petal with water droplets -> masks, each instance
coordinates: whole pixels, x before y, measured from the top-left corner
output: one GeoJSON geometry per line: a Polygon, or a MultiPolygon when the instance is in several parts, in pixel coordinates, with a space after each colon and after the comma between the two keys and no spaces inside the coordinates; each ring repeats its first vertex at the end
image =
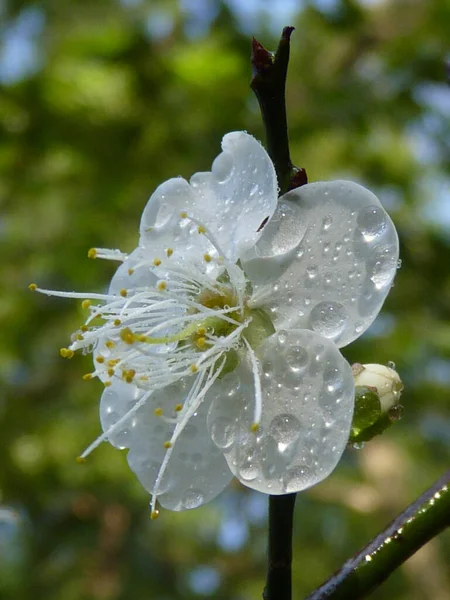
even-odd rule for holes
{"type": "Polygon", "coordinates": [[[253,303],[266,309],[278,328],[308,328],[334,341],[338,347],[343,347],[361,335],[375,319],[390,289],[397,267],[399,249],[397,232],[390,218],[375,195],[365,188],[353,182],[335,181],[308,184],[284,195],[279,202],[291,205],[290,213],[295,212],[298,228],[293,227],[291,218],[280,216],[272,228],[268,226],[254,250],[256,255],[261,244],[265,249],[265,258],[251,257],[243,265],[253,284],[253,303]],[[271,257],[267,246],[273,245],[271,257]],[[282,244],[285,252],[277,251],[282,244]],[[269,237],[268,245],[265,235],[269,237]]]}
{"type": "Polygon", "coordinates": [[[265,493],[278,494],[297,492],[312,486],[327,477],[336,466],[347,444],[352,419],[354,402],[354,386],[351,368],[332,342],[309,330],[280,331],[266,339],[257,351],[261,372],[262,394],[262,415],[259,430],[252,432],[254,410],[251,391],[252,379],[249,366],[242,361],[236,371],[225,376],[219,386],[215,386],[211,393],[213,397],[208,417],[208,425],[213,441],[224,454],[230,468],[244,485],[265,493]]]}

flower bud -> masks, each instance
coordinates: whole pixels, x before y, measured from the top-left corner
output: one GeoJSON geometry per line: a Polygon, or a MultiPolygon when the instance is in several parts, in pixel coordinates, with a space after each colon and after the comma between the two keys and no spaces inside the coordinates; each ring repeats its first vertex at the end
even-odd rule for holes
{"type": "Polygon", "coordinates": [[[397,372],[392,367],[376,364],[368,364],[364,365],[356,364],[352,366],[355,386],[365,386],[369,388],[375,388],[381,405],[381,412],[385,413],[391,408],[399,403],[400,396],[404,386],[397,372]]]}
{"type": "Polygon", "coordinates": [[[355,408],[349,442],[360,448],[362,443],[380,434],[394,422],[400,419],[404,408],[398,403],[403,385],[397,372],[391,367],[375,364],[354,364],[352,367],[355,385],[355,408]]]}

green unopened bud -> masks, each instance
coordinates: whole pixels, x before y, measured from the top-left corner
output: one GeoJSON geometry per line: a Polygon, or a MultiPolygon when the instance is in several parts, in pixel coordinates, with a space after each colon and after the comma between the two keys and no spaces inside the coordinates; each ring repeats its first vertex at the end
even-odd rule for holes
{"type": "Polygon", "coordinates": [[[398,374],[393,368],[382,365],[374,364],[361,365],[356,363],[352,368],[355,382],[355,408],[349,442],[353,444],[358,444],[367,441],[380,434],[394,422],[400,419],[404,408],[399,404],[399,400],[403,386],[398,374]]]}

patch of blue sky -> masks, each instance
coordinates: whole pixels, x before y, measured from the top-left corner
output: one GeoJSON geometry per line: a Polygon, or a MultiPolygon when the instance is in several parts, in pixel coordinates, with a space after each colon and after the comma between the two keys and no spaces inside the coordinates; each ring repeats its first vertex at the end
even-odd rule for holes
{"type": "Polygon", "coordinates": [[[248,524],[245,518],[244,519],[236,515],[232,516],[225,516],[222,521],[218,534],[217,539],[219,546],[224,550],[228,552],[236,552],[244,546],[248,539],[249,535],[248,524]]]}
{"type": "Polygon", "coordinates": [[[42,11],[37,8],[26,8],[20,12],[18,16],[1,30],[1,34],[2,40],[0,48],[0,82],[7,85],[13,84],[31,75],[37,71],[42,63],[42,53],[38,44],[40,35],[42,33],[45,23],[44,15],[42,11]]]}
{"type": "Polygon", "coordinates": [[[215,593],[220,586],[221,580],[220,574],[218,572],[215,568],[208,566],[200,566],[191,571],[188,577],[189,586],[196,594],[201,595],[208,596],[215,593]]]}
{"type": "Polygon", "coordinates": [[[241,30],[246,33],[255,33],[257,28],[263,23],[275,35],[279,35],[283,27],[294,23],[296,17],[304,3],[297,0],[224,0],[238,20],[241,30]]]}
{"type": "Polygon", "coordinates": [[[146,31],[151,38],[155,40],[160,40],[164,39],[170,35],[174,27],[174,16],[171,12],[162,8],[154,8],[150,13],[146,20],[145,27],[146,31]]]}
{"type": "Polygon", "coordinates": [[[430,173],[430,175],[424,178],[422,186],[427,199],[422,208],[422,215],[424,219],[441,229],[446,235],[450,235],[450,178],[440,173],[430,173]]]}

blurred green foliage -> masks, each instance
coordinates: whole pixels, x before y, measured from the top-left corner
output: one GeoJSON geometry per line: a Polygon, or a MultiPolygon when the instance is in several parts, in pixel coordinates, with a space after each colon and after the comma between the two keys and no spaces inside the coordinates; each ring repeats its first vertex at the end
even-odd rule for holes
{"type": "MultiPolygon", "coordinates": [[[[367,334],[344,352],[351,362],[395,362],[405,384],[405,419],[360,451],[348,451],[335,473],[324,483],[298,497],[296,511],[294,584],[298,600],[320,583],[448,467],[450,440],[450,210],[449,205],[450,93],[444,82],[450,6],[445,0],[335,1],[274,2],[273,9],[264,2],[98,0],[94,2],[5,0],[0,3],[0,243],[2,250],[0,306],[0,434],[0,594],[4,599],[64,600],[187,599],[204,596],[237,600],[260,597],[265,574],[266,498],[235,484],[211,504],[191,512],[163,514],[157,522],[149,522],[148,497],[127,466],[124,454],[105,444],[81,468],[74,459],[100,431],[97,407],[102,385],[80,379],[90,368],[90,357],[64,361],[57,354],[81,320],[81,308],[74,302],[28,294],[27,285],[32,281],[53,289],[102,291],[113,272],[113,265],[86,260],[90,246],[134,249],[140,213],[154,187],[170,177],[208,169],[219,150],[222,134],[243,128],[263,140],[262,120],[249,88],[251,35],[274,48],[281,13],[295,26],[287,98],[293,161],[307,169],[311,181],[346,176],[367,185],[380,196],[400,230],[403,264],[383,312],[367,334]]],[[[404,565],[373,597],[417,600],[450,598],[448,533],[435,540],[404,565]]]]}

